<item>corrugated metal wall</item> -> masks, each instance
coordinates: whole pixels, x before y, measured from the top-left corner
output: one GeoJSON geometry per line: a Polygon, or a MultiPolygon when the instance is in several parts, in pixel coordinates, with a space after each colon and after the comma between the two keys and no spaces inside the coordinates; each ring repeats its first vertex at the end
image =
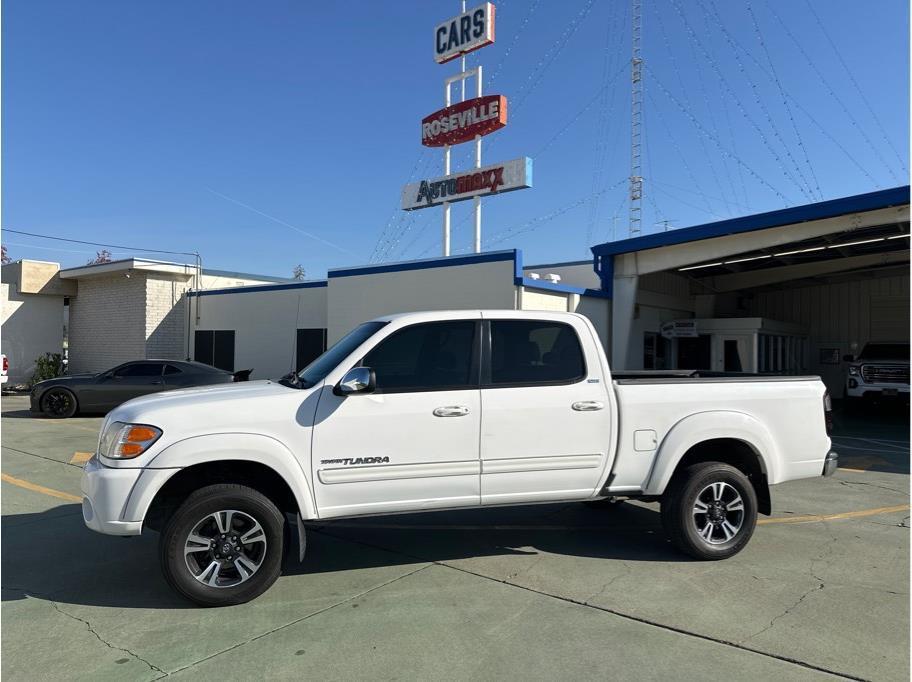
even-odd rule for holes
{"type": "Polygon", "coordinates": [[[870,277],[813,286],[808,286],[778,291],[756,292],[750,305],[751,315],[800,324],[809,332],[809,366],[813,372],[821,375],[834,396],[840,397],[843,392],[845,365],[841,363],[835,365],[821,362],[821,349],[838,349],[839,356],[859,351],[866,342],[880,340],[909,341],[908,315],[910,279],[908,273],[891,276],[870,277]],[[899,338],[881,339],[874,336],[884,333],[885,327],[875,312],[872,326],[872,309],[885,307],[895,311],[903,308],[906,312],[905,322],[889,326],[892,334],[903,328],[906,332],[899,338]]]}

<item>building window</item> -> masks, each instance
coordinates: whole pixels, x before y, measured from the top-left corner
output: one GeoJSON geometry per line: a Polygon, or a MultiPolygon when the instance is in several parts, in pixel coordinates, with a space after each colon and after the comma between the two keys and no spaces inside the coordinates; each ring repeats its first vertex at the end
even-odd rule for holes
{"type": "Polygon", "coordinates": [[[669,341],[659,334],[654,332],[645,332],[644,337],[644,353],[643,368],[648,369],[663,370],[668,368],[668,353],[669,341]]]}
{"type": "Polygon", "coordinates": [[[308,329],[296,329],[296,371],[299,372],[325,351],[327,346],[327,330],[322,328],[312,328],[308,329]]]}
{"type": "Polygon", "coordinates": [[[224,370],[234,372],[235,330],[197,330],[195,333],[194,360],[224,370]]]}

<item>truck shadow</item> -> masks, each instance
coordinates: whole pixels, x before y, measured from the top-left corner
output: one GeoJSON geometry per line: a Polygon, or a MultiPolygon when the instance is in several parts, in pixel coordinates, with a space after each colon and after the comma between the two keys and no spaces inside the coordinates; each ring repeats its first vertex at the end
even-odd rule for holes
{"type": "MultiPolygon", "coordinates": [[[[597,510],[581,504],[554,505],[412,514],[309,524],[305,562],[297,562],[297,538],[293,539],[284,564],[283,576],[293,577],[426,562],[445,562],[476,558],[517,556],[542,553],[634,562],[647,561],[681,562],[690,560],[673,550],[663,537],[655,507],[623,504],[597,510]]],[[[122,608],[171,609],[194,608],[170,589],[161,574],[157,553],[158,535],[151,532],[138,537],[122,538],[101,535],[85,529],[79,506],[72,503],[38,513],[4,515],[2,522],[2,601],[7,602],[30,598],[62,603],[122,608]]],[[[307,590],[307,581],[301,581],[301,590],[307,590]]]]}

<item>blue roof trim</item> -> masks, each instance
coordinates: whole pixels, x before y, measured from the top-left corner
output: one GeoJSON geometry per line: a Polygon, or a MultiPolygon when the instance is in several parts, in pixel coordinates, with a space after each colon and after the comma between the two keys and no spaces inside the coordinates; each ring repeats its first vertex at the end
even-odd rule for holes
{"type": "Polygon", "coordinates": [[[204,296],[228,294],[256,293],[260,292],[297,289],[316,288],[327,287],[328,283],[325,279],[320,281],[298,282],[286,284],[268,285],[259,285],[232,287],[219,289],[212,289],[188,292],[188,296],[204,296]]]}
{"type": "Polygon", "coordinates": [[[574,293],[583,296],[608,299],[611,298],[610,293],[594,289],[573,286],[521,277],[518,277],[514,279],[516,285],[532,289],[536,289],[564,293],[574,293]]]}
{"type": "Polygon", "coordinates": [[[678,229],[668,232],[641,236],[594,246],[591,250],[595,256],[608,256],[742,233],[832,217],[908,204],[910,200],[910,187],[908,185],[763,213],[678,229]]]}
{"type": "Polygon", "coordinates": [[[334,278],[418,270],[513,260],[520,263],[521,255],[518,250],[506,250],[463,256],[453,256],[400,262],[381,265],[336,269],[328,271],[328,278],[334,278]]]}

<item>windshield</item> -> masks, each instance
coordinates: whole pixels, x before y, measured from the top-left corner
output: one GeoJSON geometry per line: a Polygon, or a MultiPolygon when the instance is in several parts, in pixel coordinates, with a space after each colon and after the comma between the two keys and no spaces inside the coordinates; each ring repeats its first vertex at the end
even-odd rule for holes
{"type": "Polygon", "coordinates": [[[885,344],[866,344],[859,358],[861,360],[908,360],[910,355],[910,346],[907,344],[893,343],[885,344]]]}
{"type": "Polygon", "coordinates": [[[388,323],[375,321],[361,324],[350,332],[298,373],[298,377],[302,388],[309,388],[320,382],[346,357],[366,340],[388,323]]]}

